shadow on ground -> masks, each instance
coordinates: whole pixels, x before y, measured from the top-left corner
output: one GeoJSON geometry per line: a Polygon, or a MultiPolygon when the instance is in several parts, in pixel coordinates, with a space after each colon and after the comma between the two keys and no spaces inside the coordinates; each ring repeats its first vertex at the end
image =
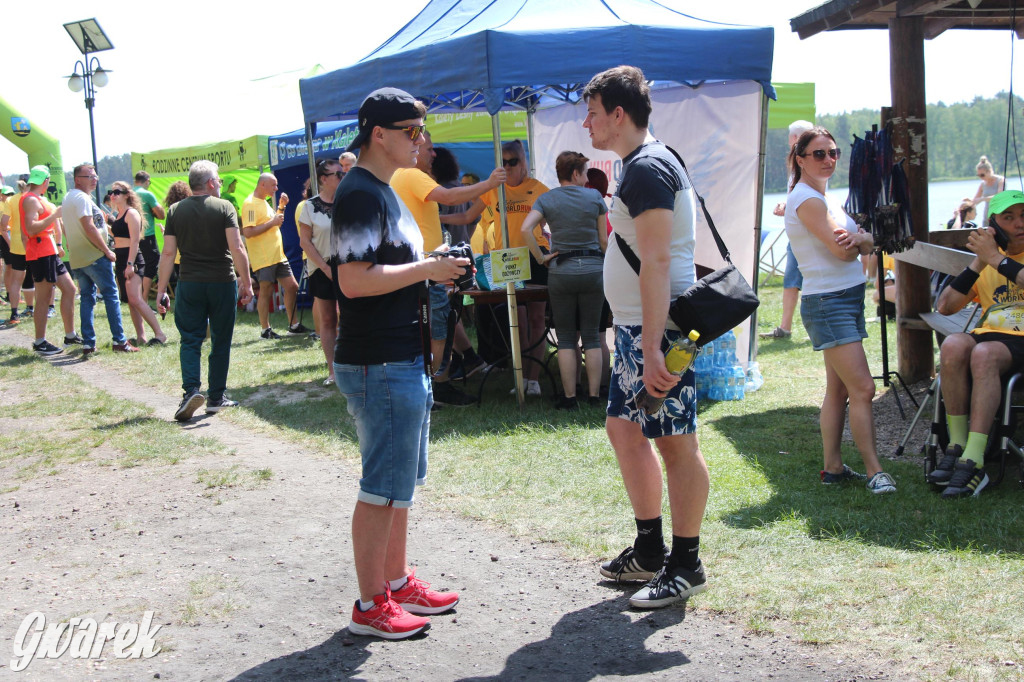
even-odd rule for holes
{"type": "MultiPolygon", "coordinates": [[[[1024,494],[1010,478],[975,499],[944,500],[924,480],[923,470],[916,461],[882,459],[883,467],[893,475],[899,488],[895,494],[879,497],[869,492],[861,482],[837,486],[822,486],[818,473],[822,466],[817,409],[808,407],[779,408],[759,415],[756,420],[744,415],[718,417],[712,427],[731,442],[749,465],[764,474],[772,493],[766,502],[737,509],[721,519],[728,525],[748,529],[764,527],[796,517],[805,523],[810,537],[853,540],[904,550],[919,551],[947,551],[968,550],[987,553],[1024,553],[1024,537],[1017,531],[1024,526],[1024,494]],[[772,424],[771,433],[765,433],[764,424],[772,424]]],[[[856,470],[863,471],[863,465],[853,444],[843,443],[844,461],[856,470]]]]}

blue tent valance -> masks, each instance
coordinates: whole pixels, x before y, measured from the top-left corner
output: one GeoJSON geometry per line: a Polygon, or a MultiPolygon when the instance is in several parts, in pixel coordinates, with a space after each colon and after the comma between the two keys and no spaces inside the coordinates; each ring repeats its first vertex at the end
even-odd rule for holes
{"type": "Polygon", "coordinates": [[[352,66],[299,81],[302,105],[306,122],[352,118],[369,90],[386,85],[399,87],[427,100],[430,110],[485,110],[493,114],[503,108],[536,109],[555,104],[578,101],[580,90],[594,74],[619,64],[640,65],[648,79],[696,86],[707,81],[753,80],[761,84],[766,94],[774,97],[771,80],[774,33],[772,27],[753,27],[716,23],[695,18],[655,0],[432,0],[414,19],[368,56],[352,66]]]}

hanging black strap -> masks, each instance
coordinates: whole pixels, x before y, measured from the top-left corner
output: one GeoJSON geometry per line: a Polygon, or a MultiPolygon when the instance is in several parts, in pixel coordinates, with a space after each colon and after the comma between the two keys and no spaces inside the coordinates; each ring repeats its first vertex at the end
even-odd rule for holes
{"type": "Polygon", "coordinates": [[[431,331],[430,326],[431,316],[430,311],[429,288],[425,282],[418,286],[419,292],[419,322],[422,348],[423,354],[424,370],[428,377],[432,376],[431,363],[431,331]]]}
{"type": "MultiPolygon", "coordinates": [[[[668,150],[673,154],[680,164],[687,179],[699,202],[706,221],[712,233],[721,256],[727,263],[732,264],[730,252],[722,239],[706,206],[704,198],[698,193],[683,159],[673,148],[665,145],[668,150]]],[[[639,275],[641,262],[627,242],[615,231],[618,247],[627,261],[635,272],[639,275]]]]}

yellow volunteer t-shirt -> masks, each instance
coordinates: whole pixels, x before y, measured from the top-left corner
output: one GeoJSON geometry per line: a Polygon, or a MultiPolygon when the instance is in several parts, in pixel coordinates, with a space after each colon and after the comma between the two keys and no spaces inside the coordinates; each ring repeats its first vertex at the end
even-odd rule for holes
{"type": "Polygon", "coordinates": [[[437,202],[427,201],[426,197],[439,185],[427,174],[417,168],[399,168],[391,178],[391,187],[410,211],[419,226],[424,242],[424,252],[436,250],[443,242],[443,238],[437,202]]]}
{"type": "MultiPolygon", "coordinates": [[[[985,312],[973,334],[983,334],[989,332],[998,332],[1024,336],[1024,290],[1009,281],[993,267],[985,267],[971,291],[974,300],[980,303],[985,312]]],[[[1024,252],[1010,257],[1014,261],[1024,264],[1024,252]]]]}
{"type": "Polygon", "coordinates": [[[7,204],[10,209],[9,215],[10,241],[10,249],[13,254],[20,255],[25,255],[25,251],[21,226],[20,210],[18,208],[23,193],[17,193],[8,197],[7,204]]]}
{"type": "MultiPolygon", "coordinates": [[[[286,261],[283,244],[280,228],[276,227],[254,237],[246,237],[246,245],[250,261],[250,267],[254,271],[286,261]]],[[[243,228],[263,224],[270,221],[275,215],[273,208],[263,199],[258,199],[250,193],[243,204],[240,214],[243,228]]]]}
{"type": "MultiPolygon", "coordinates": [[[[505,187],[507,216],[510,248],[526,246],[521,230],[523,222],[532,209],[535,199],[549,190],[548,186],[533,178],[528,178],[517,187],[505,187]]],[[[500,221],[498,214],[498,189],[491,189],[481,197],[485,207],[477,230],[486,233],[486,237],[492,248],[505,248],[501,244],[502,239],[500,221]]],[[[548,248],[550,244],[543,233],[543,228],[539,224],[534,230],[534,236],[541,247],[548,248]]]]}

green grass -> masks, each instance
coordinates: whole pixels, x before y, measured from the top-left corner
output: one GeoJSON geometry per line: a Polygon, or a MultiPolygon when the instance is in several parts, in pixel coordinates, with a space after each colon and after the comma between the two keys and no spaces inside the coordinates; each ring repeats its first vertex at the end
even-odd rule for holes
{"type": "MultiPolygon", "coordinates": [[[[713,482],[702,533],[702,549],[713,588],[691,601],[695,608],[728,614],[753,632],[785,634],[811,644],[833,644],[899,661],[908,675],[938,679],[1020,679],[1024,674],[1024,595],[1024,493],[1009,480],[977,499],[944,502],[924,484],[920,463],[910,458],[884,462],[899,484],[898,494],[877,498],[860,486],[833,489],[820,486],[821,446],[816,419],[825,381],[821,357],[812,351],[798,319],[793,339],[763,342],[758,359],[767,384],[741,402],[701,403],[699,433],[713,482]]],[[[613,556],[634,537],[632,516],[598,408],[572,414],[555,411],[547,400],[530,400],[522,411],[507,393],[512,381],[507,371],[487,380],[483,408],[445,409],[432,416],[430,482],[421,495],[429,504],[493,523],[532,540],[558,542],[570,556],[594,559],[613,556]]],[[[354,427],[336,390],[318,385],[327,373],[319,346],[304,338],[262,343],[255,314],[241,314],[236,328],[228,390],[243,406],[218,416],[299,443],[305,448],[358,463],[354,427]]],[[[101,353],[93,360],[160,390],[178,393],[177,334],[169,317],[165,326],[172,343],[127,357],[101,353]]],[[[771,330],[781,317],[781,290],[776,281],[762,290],[759,331],[771,330]]],[[[879,325],[870,322],[866,350],[873,372],[881,370],[879,325]]],[[[858,469],[861,462],[852,443],[844,443],[844,458],[858,469]]],[[[145,416],[124,414],[125,428],[145,428],[145,416]]],[[[34,371],[41,363],[20,358],[9,371],[34,371]]],[[[895,325],[889,324],[890,358],[896,365],[895,325]]],[[[892,455],[898,443],[878,443],[881,455],[892,455]]],[[[275,313],[274,328],[284,327],[283,316],[275,313]]],[[[911,442],[906,451],[915,454],[922,443],[911,442]]]]}

